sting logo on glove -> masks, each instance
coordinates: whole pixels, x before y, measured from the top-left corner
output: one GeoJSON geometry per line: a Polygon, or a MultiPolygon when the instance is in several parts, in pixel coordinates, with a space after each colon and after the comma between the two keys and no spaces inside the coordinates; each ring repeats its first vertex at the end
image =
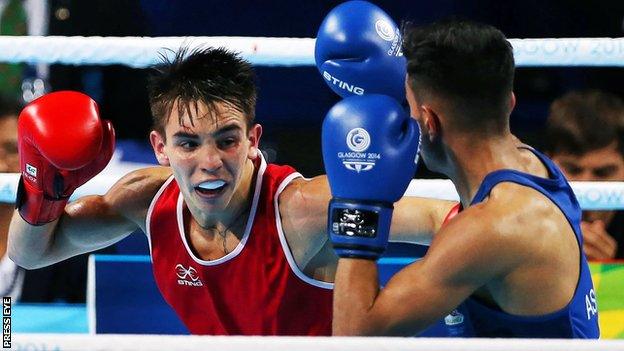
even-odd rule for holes
{"type": "Polygon", "coordinates": [[[401,49],[401,33],[399,28],[390,16],[377,6],[365,1],[345,1],[330,11],[321,24],[317,33],[315,44],[315,62],[318,69],[330,89],[343,98],[354,95],[377,94],[389,95],[400,102],[405,101],[405,90],[406,62],[401,49]]]}

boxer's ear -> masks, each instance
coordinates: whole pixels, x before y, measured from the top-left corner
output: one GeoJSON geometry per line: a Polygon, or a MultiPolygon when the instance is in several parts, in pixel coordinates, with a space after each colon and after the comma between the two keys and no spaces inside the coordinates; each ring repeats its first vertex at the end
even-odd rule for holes
{"type": "Polygon", "coordinates": [[[156,157],[160,165],[165,166],[170,166],[169,158],[165,152],[165,140],[163,135],[156,131],[150,131],[150,142],[153,148],[156,157]]]}
{"type": "Polygon", "coordinates": [[[421,107],[423,119],[423,123],[425,124],[426,128],[425,132],[430,141],[434,141],[441,133],[441,124],[440,119],[438,115],[431,107],[426,105],[422,105],[421,107]]]}
{"type": "Polygon", "coordinates": [[[251,160],[255,160],[259,155],[259,141],[262,135],[262,126],[259,124],[255,124],[249,129],[247,137],[249,142],[249,146],[248,157],[251,160]]]}
{"type": "Polygon", "coordinates": [[[511,113],[513,110],[516,104],[516,97],[514,92],[511,92],[509,104],[509,112],[507,113],[511,113]]]}

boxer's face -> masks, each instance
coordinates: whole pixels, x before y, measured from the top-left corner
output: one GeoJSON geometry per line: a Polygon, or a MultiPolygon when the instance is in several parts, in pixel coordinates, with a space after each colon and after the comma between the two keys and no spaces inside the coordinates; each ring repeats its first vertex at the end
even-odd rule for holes
{"type": "Polygon", "coordinates": [[[187,205],[200,224],[202,224],[202,216],[206,218],[226,212],[233,201],[246,201],[245,195],[252,183],[253,169],[252,160],[258,157],[258,144],[261,133],[260,124],[248,129],[245,114],[223,103],[216,103],[214,111],[210,111],[204,103],[198,103],[198,109],[191,108],[193,125],[187,111],[183,111],[180,124],[180,113],[175,103],[165,127],[166,140],[153,130],[150,137],[157,157],[160,163],[173,169],[174,176],[179,185],[187,205]]]}

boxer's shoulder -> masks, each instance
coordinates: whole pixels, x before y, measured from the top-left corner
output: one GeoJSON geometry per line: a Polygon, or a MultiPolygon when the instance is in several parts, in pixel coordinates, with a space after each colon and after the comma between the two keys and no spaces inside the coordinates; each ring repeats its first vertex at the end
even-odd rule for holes
{"type": "Polygon", "coordinates": [[[280,194],[278,200],[279,210],[284,228],[286,233],[291,226],[299,231],[305,231],[309,229],[316,232],[318,227],[324,227],[326,219],[326,215],[327,205],[331,196],[327,177],[323,175],[308,179],[300,177],[292,180],[284,189],[280,194]]]}
{"type": "Polygon", "coordinates": [[[118,212],[125,214],[130,219],[137,222],[143,222],[150,204],[156,194],[173,173],[170,167],[149,167],[133,171],[127,174],[117,181],[105,195],[104,200],[118,212]]]}

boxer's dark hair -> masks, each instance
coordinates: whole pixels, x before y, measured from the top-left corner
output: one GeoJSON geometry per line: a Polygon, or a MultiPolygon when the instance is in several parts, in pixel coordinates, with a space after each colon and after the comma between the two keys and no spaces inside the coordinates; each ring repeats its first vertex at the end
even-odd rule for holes
{"type": "Polygon", "coordinates": [[[604,148],[615,143],[619,153],[624,157],[624,101],[616,95],[598,90],[591,90],[579,92],[570,92],[557,99],[551,104],[548,118],[546,124],[545,152],[551,155],[564,153],[581,156],[589,152],[604,148]]]}
{"type": "Polygon", "coordinates": [[[180,119],[179,123],[182,124],[182,116],[187,115],[192,126],[194,124],[192,116],[197,116],[199,102],[206,104],[211,112],[216,112],[216,103],[224,103],[230,107],[244,114],[247,120],[247,127],[253,126],[257,93],[256,89],[255,74],[250,63],[242,58],[238,54],[223,48],[202,48],[190,49],[184,46],[171,58],[165,54],[161,55],[162,63],[155,66],[149,80],[148,88],[153,122],[153,129],[165,136],[164,129],[176,101],[180,119]]]}
{"type": "Polygon", "coordinates": [[[449,19],[418,28],[409,23],[403,24],[403,51],[407,61],[407,70],[410,86],[417,98],[432,96],[442,98],[451,112],[454,123],[465,130],[479,132],[502,131],[509,128],[508,123],[509,104],[513,85],[515,67],[512,48],[502,32],[491,26],[465,20],[449,19]]]}

